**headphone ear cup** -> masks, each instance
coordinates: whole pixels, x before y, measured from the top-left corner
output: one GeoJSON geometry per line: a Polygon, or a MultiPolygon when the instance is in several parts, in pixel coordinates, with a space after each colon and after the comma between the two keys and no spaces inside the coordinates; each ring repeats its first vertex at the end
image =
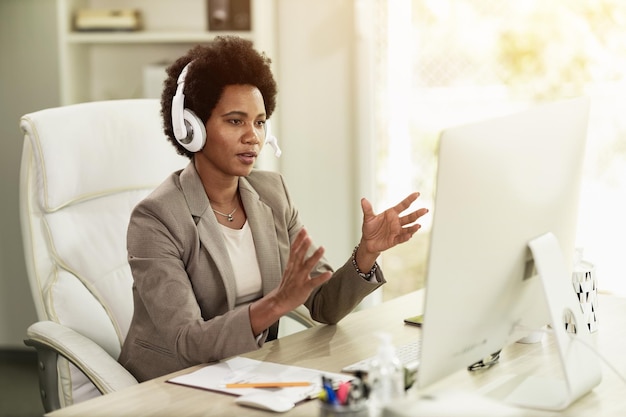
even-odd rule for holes
{"type": "Polygon", "coordinates": [[[200,118],[197,117],[194,112],[185,108],[183,111],[183,118],[187,134],[184,138],[176,140],[186,149],[191,152],[198,152],[203,148],[206,142],[206,129],[200,118]]]}

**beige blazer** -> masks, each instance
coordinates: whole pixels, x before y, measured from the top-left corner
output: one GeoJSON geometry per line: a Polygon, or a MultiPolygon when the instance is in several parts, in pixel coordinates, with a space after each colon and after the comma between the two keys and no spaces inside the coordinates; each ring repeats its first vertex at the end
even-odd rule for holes
{"type": "MultiPolygon", "coordinates": [[[[258,344],[252,331],[247,305],[236,306],[235,277],[219,226],[194,165],[190,163],[185,169],[174,173],[134,209],[128,228],[127,241],[128,257],[133,276],[134,313],[119,360],[140,382],[197,364],[215,361],[259,348],[269,333],[270,339],[276,336],[278,322],[272,326],[258,344]]],[[[291,242],[302,227],[297,211],[291,201],[282,177],[276,173],[254,170],[248,177],[239,179],[239,189],[252,233],[262,278],[263,295],[279,285],[289,256],[291,242]]],[[[321,323],[334,324],[350,312],[366,296],[386,281],[378,268],[375,284],[360,278],[349,260],[335,272],[330,281],[315,290],[305,303],[313,319],[321,323]]],[[[324,259],[315,268],[313,275],[332,269],[324,259]]]]}

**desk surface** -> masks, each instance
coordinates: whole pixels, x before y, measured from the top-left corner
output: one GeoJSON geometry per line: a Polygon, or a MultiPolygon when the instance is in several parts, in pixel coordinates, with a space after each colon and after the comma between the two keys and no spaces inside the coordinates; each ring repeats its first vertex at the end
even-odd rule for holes
{"type": "MultiPolygon", "coordinates": [[[[338,372],[345,365],[375,354],[377,346],[373,333],[378,330],[390,332],[396,345],[407,343],[419,337],[420,328],[403,324],[404,317],[421,313],[423,304],[423,291],[417,291],[371,308],[353,313],[336,325],[330,326],[322,325],[267,343],[260,350],[241,355],[254,359],[305,367],[331,372],[338,372]]],[[[219,393],[186,387],[165,382],[171,377],[199,369],[200,365],[97,398],[56,411],[47,415],[53,417],[86,416],[204,416],[208,415],[225,416],[242,415],[244,409],[234,403],[235,397],[219,393]]],[[[478,375],[463,370],[439,383],[460,388],[475,389],[502,375],[512,372],[511,358],[523,358],[525,364],[549,362],[554,363],[557,359],[552,346],[552,337],[547,335],[541,343],[527,345],[515,344],[503,350],[500,363],[489,370],[478,375]]],[[[626,338],[626,299],[602,295],[599,301],[599,331],[594,334],[600,351],[621,373],[626,373],[626,362],[623,345],[626,338]]],[[[626,415],[626,384],[603,363],[603,379],[600,385],[568,408],[563,414],[570,416],[609,416],[626,415]]],[[[286,414],[292,416],[317,416],[319,406],[316,401],[308,401],[298,405],[286,414]]],[[[269,416],[274,413],[246,408],[245,415],[269,416]]],[[[560,415],[556,413],[529,411],[528,415],[547,416],[560,415]]],[[[416,395],[413,388],[409,394],[416,395]]]]}

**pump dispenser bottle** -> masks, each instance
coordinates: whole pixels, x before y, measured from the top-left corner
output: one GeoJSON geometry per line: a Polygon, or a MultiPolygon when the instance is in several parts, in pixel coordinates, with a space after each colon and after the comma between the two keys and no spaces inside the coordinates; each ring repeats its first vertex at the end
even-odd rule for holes
{"type": "Polygon", "coordinates": [[[395,348],[391,341],[391,336],[387,333],[377,333],[380,340],[378,352],[370,364],[368,379],[371,388],[370,395],[370,412],[373,417],[380,415],[384,406],[394,401],[404,397],[405,393],[404,384],[404,369],[400,361],[397,356],[395,348]]]}

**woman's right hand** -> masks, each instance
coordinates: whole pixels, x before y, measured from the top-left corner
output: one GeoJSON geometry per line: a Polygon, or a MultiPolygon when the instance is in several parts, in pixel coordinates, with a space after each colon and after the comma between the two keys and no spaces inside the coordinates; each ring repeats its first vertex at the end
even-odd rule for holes
{"type": "Polygon", "coordinates": [[[324,247],[319,247],[311,256],[307,257],[307,253],[312,243],[304,227],[299,232],[291,246],[289,258],[280,285],[265,296],[251,304],[250,313],[252,328],[255,335],[259,334],[290,311],[304,303],[314,289],[331,278],[332,273],[328,271],[311,278],[312,270],[322,257],[324,253],[324,247]]]}
{"type": "Polygon", "coordinates": [[[319,247],[308,259],[306,256],[312,242],[307,232],[303,227],[297,235],[291,247],[290,254],[283,277],[275,295],[279,303],[285,307],[287,311],[291,311],[306,301],[313,289],[327,281],[331,278],[332,272],[327,272],[323,273],[315,277],[311,277],[312,270],[322,257],[324,253],[324,247],[319,247]]]}

